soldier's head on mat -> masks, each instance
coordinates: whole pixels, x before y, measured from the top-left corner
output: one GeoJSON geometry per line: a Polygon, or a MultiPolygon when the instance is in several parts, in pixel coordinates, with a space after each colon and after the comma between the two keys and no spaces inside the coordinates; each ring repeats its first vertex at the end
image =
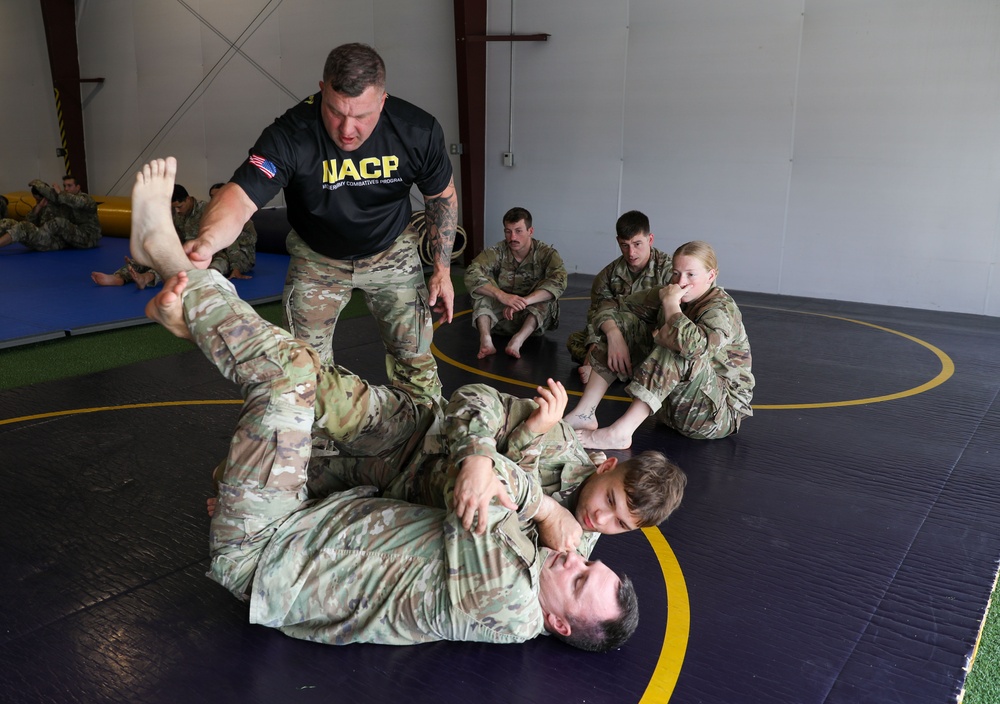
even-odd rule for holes
{"type": "Polygon", "coordinates": [[[532,216],[527,209],[520,207],[514,207],[506,212],[502,220],[505,240],[512,253],[519,258],[523,258],[530,249],[533,235],[532,216]]]}
{"type": "Polygon", "coordinates": [[[627,212],[620,216],[616,223],[616,237],[618,245],[629,269],[632,273],[636,273],[645,268],[649,261],[654,237],[651,231],[648,217],[640,211],[634,210],[627,212]]]}
{"type": "Polygon", "coordinates": [[[364,143],[374,130],[379,120],[387,95],[385,88],[386,73],[383,60],[373,48],[365,44],[353,43],[339,46],[332,50],[328,56],[324,68],[323,79],[319,84],[321,95],[321,114],[324,125],[330,137],[339,148],[345,151],[354,151],[364,143]]]}
{"type": "Polygon", "coordinates": [[[574,514],[584,529],[605,534],[617,534],[640,528],[658,525],[679,506],[687,480],[683,471],[660,452],[647,451],[621,462],[612,456],[598,465],[596,472],[586,479],[579,488],[574,514]]]}
{"type": "Polygon", "coordinates": [[[620,647],[634,632],[638,623],[638,604],[634,588],[628,577],[621,577],[600,561],[587,561],[576,553],[549,551],[542,567],[538,597],[544,615],[545,627],[549,632],[575,647],[591,651],[605,651],[620,647]]]}

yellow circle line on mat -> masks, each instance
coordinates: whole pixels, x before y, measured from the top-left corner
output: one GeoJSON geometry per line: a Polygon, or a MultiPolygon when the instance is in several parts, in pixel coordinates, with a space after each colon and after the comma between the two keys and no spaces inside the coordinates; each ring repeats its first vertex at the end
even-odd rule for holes
{"type": "Polygon", "coordinates": [[[690,607],[686,585],[680,566],[666,539],[657,527],[642,529],[656,556],[664,578],[667,600],[667,614],[664,638],[656,666],[639,704],[659,704],[667,702],[671,696],[679,676],[686,652],[690,629],[690,607]]]}
{"type": "Polygon", "coordinates": [[[198,405],[227,405],[242,404],[243,400],[189,400],[187,401],[171,401],[128,404],[116,406],[111,406],[73,409],[61,411],[49,412],[7,419],[0,419],[0,426],[20,422],[64,416],[108,411],[164,407],[198,405]]]}
{"type": "MultiPolygon", "coordinates": [[[[763,306],[746,305],[745,308],[755,308],[835,319],[869,327],[903,337],[924,347],[937,356],[941,364],[941,370],[934,378],[918,386],[899,392],[873,397],[840,401],[793,404],[752,404],[753,410],[791,410],[829,408],[862,405],[895,400],[919,394],[941,385],[953,375],[955,370],[954,363],[946,353],[933,345],[908,334],[885,327],[859,320],[839,316],[763,306]]],[[[523,381],[486,372],[454,360],[442,352],[433,342],[432,351],[436,357],[453,366],[476,375],[534,389],[538,384],[523,381]]],[[[629,397],[606,395],[604,399],[630,403],[633,400],[629,397]]],[[[454,314],[454,318],[472,313],[471,309],[454,314]]],[[[566,390],[569,395],[582,396],[582,391],[566,390]]],[[[576,296],[559,300],[588,300],[576,296]]],[[[435,329],[441,324],[437,322],[435,329]]]]}
{"type": "MultiPolygon", "coordinates": [[[[674,554],[662,533],[655,527],[641,529],[655,554],[664,578],[667,601],[667,618],[664,637],[657,663],[642,698],[638,704],[647,704],[667,702],[676,684],[684,658],[689,637],[690,623],[689,601],[683,574],[674,554]]],[[[242,400],[189,400],[142,403],[64,410],[0,420],[0,425],[50,418],[99,412],[151,408],[199,405],[227,405],[242,404],[242,400]]]]}

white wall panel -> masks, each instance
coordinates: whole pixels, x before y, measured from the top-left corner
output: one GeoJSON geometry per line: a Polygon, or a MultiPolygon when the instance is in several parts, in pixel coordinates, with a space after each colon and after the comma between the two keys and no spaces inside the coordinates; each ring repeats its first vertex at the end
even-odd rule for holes
{"type": "Polygon", "coordinates": [[[791,155],[795,78],[801,23],[802,0],[731,0],[707,3],[645,1],[630,3],[629,51],[624,114],[625,149],[621,210],[638,209],[649,214],[658,247],[669,253],[684,242],[700,238],[713,245],[719,257],[723,286],[775,293],[779,288],[782,244],[791,155]]]}
{"type": "MultiPolygon", "coordinates": [[[[532,212],[537,238],[557,246],[569,269],[594,273],[611,259],[615,245],[607,240],[616,216],[621,164],[622,81],[624,76],[626,47],[626,2],[592,3],[584,12],[572,3],[520,3],[515,4],[513,34],[552,33],[547,42],[518,42],[513,44],[513,110],[510,101],[510,43],[488,43],[488,70],[485,240],[488,245],[503,239],[501,218],[510,207],[521,206],[532,212]],[[513,150],[514,167],[502,166],[502,152],[513,150]]],[[[490,3],[489,33],[511,34],[509,3],[490,3]]]]}
{"type": "Polygon", "coordinates": [[[805,21],[783,291],[802,295],[984,313],[991,261],[995,262],[1000,175],[1000,4],[974,1],[944,3],[903,0],[878,2],[846,1],[808,3],[805,21]]]}

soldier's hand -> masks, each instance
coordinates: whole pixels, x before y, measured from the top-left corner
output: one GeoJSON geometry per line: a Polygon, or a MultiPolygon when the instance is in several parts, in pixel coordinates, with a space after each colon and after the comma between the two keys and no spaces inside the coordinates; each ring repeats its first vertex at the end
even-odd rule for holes
{"type": "Polygon", "coordinates": [[[475,522],[475,533],[484,534],[487,526],[487,513],[491,501],[495,496],[500,504],[512,510],[517,510],[517,506],[510,498],[506,490],[493,469],[493,461],[489,458],[478,454],[465,458],[456,480],[454,491],[454,511],[465,529],[472,530],[475,522]]]}
{"type": "Polygon", "coordinates": [[[563,418],[568,401],[568,395],[562,383],[549,378],[546,385],[536,387],[538,394],[534,399],[538,406],[525,421],[526,428],[532,432],[539,435],[547,433],[563,418]]]}
{"type": "Polygon", "coordinates": [[[628,346],[620,332],[616,334],[607,335],[608,349],[608,367],[616,373],[631,376],[632,372],[631,363],[631,357],[628,346]]]}
{"type": "Polygon", "coordinates": [[[207,269],[211,262],[216,251],[211,244],[200,237],[183,243],[183,248],[189,260],[194,267],[200,269],[207,269]]]}
{"type": "Polygon", "coordinates": [[[557,503],[550,497],[544,496],[541,506],[534,519],[538,530],[540,542],[547,547],[562,552],[571,552],[576,550],[582,537],[582,527],[571,512],[557,503]]]}
{"type": "Polygon", "coordinates": [[[439,322],[444,323],[452,323],[454,306],[454,289],[449,270],[434,271],[428,282],[428,303],[436,313],[440,315],[439,322]]]}

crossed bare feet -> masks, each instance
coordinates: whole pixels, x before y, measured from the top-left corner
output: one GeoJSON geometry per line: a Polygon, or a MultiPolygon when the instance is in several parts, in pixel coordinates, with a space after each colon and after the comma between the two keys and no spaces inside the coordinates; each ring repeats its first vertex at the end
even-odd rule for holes
{"type": "Polygon", "coordinates": [[[125,259],[127,268],[137,288],[141,291],[155,282],[155,274],[151,271],[139,272],[137,268],[138,264],[133,259],[126,257],[125,259]]]}

